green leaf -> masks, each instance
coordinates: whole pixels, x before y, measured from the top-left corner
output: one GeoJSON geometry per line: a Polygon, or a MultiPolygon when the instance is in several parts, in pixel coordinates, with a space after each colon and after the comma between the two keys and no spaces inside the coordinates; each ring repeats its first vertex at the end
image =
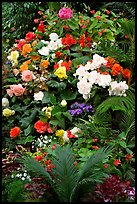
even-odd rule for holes
{"type": "Polygon", "coordinates": [[[72,62],[73,66],[76,67],[80,64],[84,64],[88,61],[91,60],[91,57],[87,55],[85,55],[85,56],[73,59],[72,62]]]}
{"type": "Polygon", "coordinates": [[[91,52],[90,48],[88,47],[86,47],[82,49],[82,51],[87,52],[91,52]]]}
{"type": "Polygon", "coordinates": [[[58,120],[50,120],[49,123],[56,126],[57,124],[58,126],[58,120]]]}
{"type": "Polygon", "coordinates": [[[43,122],[47,122],[47,118],[44,116],[40,116],[40,120],[43,122]]]}
{"type": "Polygon", "coordinates": [[[67,112],[63,112],[63,115],[66,117],[72,122],[72,117],[70,113],[68,112],[70,111],[65,111],[67,112]]]}
{"type": "Polygon", "coordinates": [[[25,136],[28,136],[31,132],[33,129],[33,125],[29,125],[24,131],[25,136]]]}
{"type": "Polygon", "coordinates": [[[51,80],[46,83],[48,86],[53,88],[54,87],[58,88],[59,84],[60,83],[54,80],[51,80]]]}
{"type": "Polygon", "coordinates": [[[61,108],[59,106],[55,106],[52,110],[52,115],[53,117],[56,113],[61,112],[61,108]]]}
{"type": "Polygon", "coordinates": [[[77,30],[75,29],[79,28],[78,24],[74,19],[72,20],[68,20],[68,26],[73,30],[77,30]]]}
{"type": "Polygon", "coordinates": [[[51,95],[50,96],[50,102],[54,105],[57,103],[56,98],[53,94],[51,95]]]}
{"type": "Polygon", "coordinates": [[[44,96],[42,100],[42,103],[49,103],[50,101],[50,96],[49,92],[45,91],[44,94],[44,96]]]}
{"type": "Polygon", "coordinates": [[[113,33],[110,33],[110,32],[106,34],[106,38],[111,41],[115,41],[115,37],[111,34],[113,33]]]}
{"type": "Polygon", "coordinates": [[[124,141],[119,141],[119,145],[123,147],[124,148],[126,148],[126,142],[124,141]]]}
{"type": "Polygon", "coordinates": [[[29,143],[33,141],[34,139],[34,137],[32,136],[28,136],[25,141],[24,143],[27,144],[25,143],[29,143]]]}
{"type": "Polygon", "coordinates": [[[77,93],[78,92],[74,92],[70,90],[66,90],[61,94],[61,98],[65,100],[72,100],[76,99],[77,93]]]}

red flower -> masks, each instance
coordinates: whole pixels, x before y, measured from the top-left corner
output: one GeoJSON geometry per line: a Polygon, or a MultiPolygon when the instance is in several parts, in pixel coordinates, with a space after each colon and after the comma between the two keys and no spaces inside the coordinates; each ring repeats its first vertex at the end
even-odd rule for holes
{"type": "Polygon", "coordinates": [[[42,156],[40,154],[39,156],[35,156],[35,160],[37,161],[41,161],[42,160],[42,156]]]}
{"type": "Polygon", "coordinates": [[[112,76],[116,76],[122,72],[123,70],[123,68],[124,67],[120,66],[120,64],[115,63],[112,68],[112,76]]]}
{"type": "Polygon", "coordinates": [[[62,61],[61,66],[65,66],[66,67],[66,71],[69,71],[70,69],[70,68],[72,61],[68,61],[70,62],[63,62],[62,61]]]}
{"type": "Polygon", "coordinates": [[[62,38],[62,44],[66,45],[67,48],[74,44],[76,44],[76,40],[74,39],[72,35],[66,34],[66,38],[62,38]]]}
{"type": "Polygon", "coordinates": [[[109,10],[108,10],[105,11],[109,16],[110,12],[109,10]]]}
{"type": "Polygon", "coordinates": [[[55,62],[54,67],[55,70],[59,68],[59,64],[57,62],[56,64],[55,62]]]}
{"type": "Polygon", "coordinates": [[[90,12],[91,14],[95,14],[96,13],[95,10],[91,10],[90,12]]]}
{"type": "Polygon", "coordinates": [[[83,29],[87,27],[84,25],[81,26],[82,30],[83,29]]]}
{"type": "Polygon", "coordinates": [[[115,159],[114,161],[114,165],[117,166],[122,163],[121,162],[119,159],[115,159]]]}
{"type": "Polygon", "coordinates": [[[15,40],[19,43],[17,45],[16,43],[16,48],[21,51],[22,51],[23,44],[24,46],[26,44],[26,40],[22,39],[18,40],[15,40]]]}
{"type": "Polygon", "coordinates": [[[98,150],[100,148],[97,146],[92,146],[92,148],[98,150]]]}
{"type": "Polygon", "coordinates": [[[47,165],[49,165],[51,162],[51,160],[46,160],[45,163],[47,165]]]}
{"type": "Polygon", "coordinates": [[[70,138],[75,138],[77,137],[73,134],[72,134],[70,130],[67,130],[67,137],[70,138]]]}
{"type": "Polygon", "coordinates": [[[130,37],[127,35],[124,37],[127,39],[130,37]]]}
{"type": "Polygon", "coordinates": [[[40,121],[37,121],[34,125],[34,127],[38,133],[46,133],[44,132],[49,131],[47,130],[49,127],[49,123],[47,122],[43,122],[39,120],[40,121]]]}
{"type": "Polygon", "coordinates": [[[59,51],[57,51],[56,54],[56,58],[58,58],[63,54],[59,51]]]}
{"type": "Polygon", "coordinates": [[[47,154],[45,151],[43,154],[44,158],[47,154]]]}
{"type": "Polygon", "coordinates": [[[43,23],[44,22],[40,22],[39,26],[38,27],[38,31],[44,33],[45,32],[45,28],[44,30],[45,26],[43,23]]]}
{"type": "Polygon", "coordinates": [[[126,154],[125,159],[127,161],[131,160],[133,157],[134,156],[130,154],[126,154]]]}
{"type": "Polygon", "coordinates": [[[38,14],[41,15],[44,13],[42,11],[38,11],[38,14]]]}
{"type": "Polygon", "coordinates": [[[102,36],[102,32],[98,32],[98,35],[101,36],[102,36]]]}
{"type": "Polygon", "coordinates": [[[106,164],[108,163],[104,164],[104,168],[108,168],[108,164],[106,164]]]}
{"type": "Polygon", "coordinates": [[[97,142],[99,140],[97,138],[93,138],[93,142],[97,142]]]}
{"type": "Polygon", "coordinates": [[[131,76],[131,71],[127,68],[123,70],[122,73],[123,77],[126,79],[130,78],[131,76]]]}
{"type": "Polygon", "coordinates": [[[97,19],[100,20],[101,20],[101,17],[100,16],[96,16],[97,19]]]}
{"type": "Polygon", "coordinates": [[[28,42],[36,38],[36,34],[33,33],[33,32],[29,32],[26,34],[26,38],[25,38],[28,42]]]}
{"type": "Polygon", "coordinates": [[[86,45],[84,36],[83,36],[78,40],[80,41],[78,41],[81,47],[85,47],[86,45]]]}
{"type": "Polygon", "coordinates": [[[68,31],[69,29],[70,31],[70,27],[66,25],[67,26],[63,26],[64,29],[68,31]]]}
{"type": "Polygon", "coordinates": [[[53,150],[56,148],[56,144],[55,143],[52,147],[52,151],[53,150]]]}
{"type": "Polygon", "coordinates": [[[14,139],[18,137],[20,134],[20,128],[19,127],[15,127],[11,129],[10,133],[10,137],[14,139]]]}
{"type": "Polygon", "coordinates": [[[34,19],[34,22],[37,23],[40,21],[38,19],[34,19]]]}

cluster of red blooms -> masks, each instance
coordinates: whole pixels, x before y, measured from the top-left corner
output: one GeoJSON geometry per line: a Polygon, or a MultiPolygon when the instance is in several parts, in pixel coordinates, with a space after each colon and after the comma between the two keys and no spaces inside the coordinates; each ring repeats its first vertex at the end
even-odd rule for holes
{"type": "Polygon", "coordinates": [[[51,163],[51,160],[46,160],[45,165],[46,163],[46,168],[47,172],[51,173],[52,172],[52,168],[54,168],[54,164],[51,163]]]}
{"type": "Polygon", "coordinates": [[[87,45],[90,49],[92,40],[88,35],[87,38],[85,34],[84,33],[79,40],[80,41],[78,41],[81,47],[86,47],[87,45]]]}
{"type": "Polygon", "coordinates": [[[54,68],[55,70],[59,68],[59,66],[64,66],[66,67],[66,71],[69,71],[70,69],[70,67],[72,63],[71,59],[70,61],[66,62],[66,61],[63,62],[59,65],[59,63],[55,63],[54,66],[54,68]]]}
{"type": "Polygon", "coordinates": [[[53,133],[52,129],[51,128],[49,123],[47,122],[43,122],[39,120],[34,124],[34,127],[38,133],[45,133],[47,131],[49,133],[53,133]]]}
{"type": "Polygon", "coordinates": [[[71,45],[76,44],[76,40],[74,39],[72,35],[68,34],[66,34],[66,37],[61,39],[62,40],[62,44],[66,46],[66,49],[69,49],[71,45]]]}
{"type": "Polygon", "coordinates": [[[45,28],[44,21],[40,21],[40,22],[38,26],[38,31],[44,33],[45,33],[45,28]]]}

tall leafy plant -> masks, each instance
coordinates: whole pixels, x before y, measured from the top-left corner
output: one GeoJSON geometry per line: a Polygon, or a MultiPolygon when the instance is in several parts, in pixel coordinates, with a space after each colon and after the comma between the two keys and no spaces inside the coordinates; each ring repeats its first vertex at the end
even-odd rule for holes
{"type": "MultiPolygon", "coordinates": [[[[57,146],[55,150],[55,157],[54,157],[52,162],[54,165],[53,171],[52,172],[52,176],[48,173],[42,165],[34,159],[28,155],[23,156],[22,161],[27,168],[28,170],[32,170],[45,176],[45,177],[52,187],[58,196],[60,202],[70,202],[77,201],[80,191],[84,192],[87,188],[84,187],[87,186],[87,185],[91,187],[95,186],[95,185],[103,180],[107,175],[102,169],[100,165],[103,160],[109,155],[113,148],[111,147],[104,147],[99,150],[91,156],[83,166],[82,169],[77,169],[74,163],[75,161],[75,156],[71,149],[70,145],[68,145],[64,147],[57,146]]],[[[88,189],[91,190],[91,188],[88,189]]]]}

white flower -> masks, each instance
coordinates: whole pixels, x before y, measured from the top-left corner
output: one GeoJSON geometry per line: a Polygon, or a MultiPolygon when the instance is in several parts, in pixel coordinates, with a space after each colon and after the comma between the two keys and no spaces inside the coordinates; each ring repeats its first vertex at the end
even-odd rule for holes
{"type": "Polygon", "coordinates": [[[54,53],[51,55],[52,59],[55,59],[56,55],[54,53]]]}
{"type": "Polygon", "coordinates": [[[67,135],[68,135],[67,131],[65,131],[63,137],[62,137],[64,141],[65,142],[69,142],[69,139],[67,135]]]}
{"type": "Polygon", "coordinates": [[[2,98],[2,106],[4,107],[9,106],[9,102],[7,98],[2,98]]]}
{"type": "Polygon", "coordinates": [[[50,40],[57,41],[58,37],[59,38],[58,34],[54,33],[51,33],[49,36],[50,40]]]}
{"type": "Polygon", "coordinates": [[[51,40],[49,44],[48,45],[48,49],[52,51],[53,50],[55,50],[59,47],[57,47],[57,43],[52,40],[52,42],[51,40]]]}
{"type": "Polygon", "coordinates": [[[128,90],[128,84],[127,86],[126,81],[122,81],[118,83],[117,81],[114,81],[110,83],[110,86],[108,90],[109,92],[110,97],[112,95],[122,96],[126,96],[126,95],[125,91],[128,90]]]}
{"type": "Polygon", "coordinates": [[[62,100],[61,103],[62,106],[66,106],[67,105],[67,101],[66,100],[62,100]]]}
{"type": "Polygon", "coordinates": [[[104,89],[106,86],[109,86],[111,81],[111,75],[107,74],[109,75],[98,74],[98,78],[97,78],[96,82],[100,87],[101,85],[104,89]]]}
{"type": "Polygon", "coordinates": [[[23,176],[26,177],[27,175],[27,173],[24,173],[23,176]]]}
{"type": "Polygon", "coordinates": [[[59,48],[63,47],[62,40],[61,41],[62,38],[58,39],[57,38],[56,44],[57,42],[57,47],[59,48]]]}
{"type": "Polygon", "coordinates": [[[81,130],[79,128],[75,127],[69,131],[73,132],[71,133],[73,134],[77,137],[79,136],[76,134],[81,132],[81,130]]]}
{"type": "Polygon", "coordinates": [[[21,178],[24,182],[25,178],[24,177],[21,178]]]}
{"type": "Polygon", "coordinates": [[[108,60],[106,60],[102,57],[97,54],[94,54],[93,57],[92,65],[93,65],[97,66],[95,67],[98,68],[102,65],[106,65],[107,61],[108,60]]]}
{"type": "Polygon", "coordinates": [[[49,54],[49,48],[47,47],[42,47],[39,51],[38,49],[39,54],[46,56],[50,55],[49,54]]]}
{"type": "Polygon", "coordinates": [[[41,42],[48,45],[49,43],[49,41],[41,40],[41,42]]]}
{"type": "Polygon", "coordinates": [[[34,100],[42,100],[44,96],[44,93],[41,91],[37,92],[39,93],[34,93],[34,100]]]}

